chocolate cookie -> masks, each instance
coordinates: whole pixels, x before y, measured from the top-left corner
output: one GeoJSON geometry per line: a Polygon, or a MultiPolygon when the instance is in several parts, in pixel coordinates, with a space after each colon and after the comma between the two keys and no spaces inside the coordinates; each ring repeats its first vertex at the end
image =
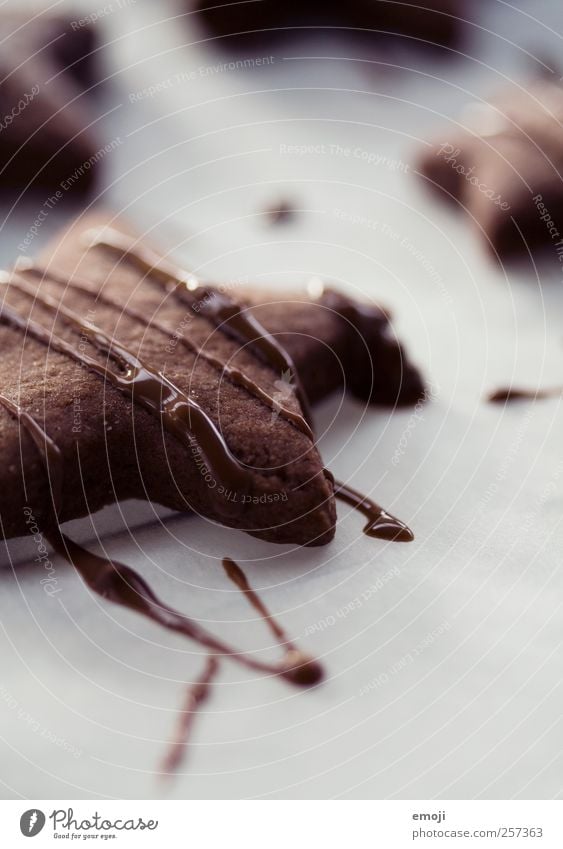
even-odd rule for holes
{"type": "Polygon", "coordinates": [[[313,29],[325,26],[353,30],[371,35],[387,32],[412,38],[412,44],[453,46],[460,40],[466,4],[459,0],[428,0],[423,5],[410,0],[401,3],[394,0],[354,0],[346,4],[328,4],[319,0],[310,0],[306,3],[292,2],[279,3],[274,0],[260,0],[252,2],[241,2],[237,0],[220,4],[212,0],[197,0],[187,5],[197,12],[201,23],[216,36],[228,40],[225,46],[240,45],[252,38],[261,42],[289,38],[298,29],[313,29]]]}
{"type": "Polygon", "coordinates": [[[316,296],[297,292],[275,302],[265,293],[252,293],[246,301],[252,306],[252,312],[270,333],[274,334],[290,355],[298,372],[309,402],[315,404],[334,392],[343,389],[362,402],[390,407],[413,405],[424,396],[424,382],[394,333],[387,313],[379,307],[359,302],[323,285],[316,279],[310,282],[316,296]]]}
{"type": "MultiPolygon", "coordinates": [[[[56,508],[59,522],[84,514],[116,500],[143,497],[177,510],[189,510],[272,541],[305,544],[325,544],[334,534],[335,511],[330,478],[326,477],[294,389],[269,406],[267,401],[283,367],[291,372],[289,382],[295,384],[290,361],[263,330],[240,314],[239,308],[223,294],[208,287],[191,290],[156,268],[146,273],[130,252],[119,256],[105,244],[85,247],[74,234],[70,252],[59,253],[48,269],[22,266],[5,278],[0,334],[5,372],[2,394],[33,418],[56,445],[61,461],[55,477],[62,482],[56,508]]],[[[41,459],[9,409],[3,411],[1,437],[9,480],[0,497],[0,511],[5,537],[25,531],[25,504],[46,516],[54,498],[53,488],[41,469],[41,459]]]]}
{"type": "MultiPolygon", "coordinates": [[[[305,398],[300,399],[304,407],[317,403],[338,390],[343,390],[365,403],[390,407],[414,405],[425,393],[424,383],[419,371],[412,363],[393,330],[388,313],[377,305],[364,303],[338,292],[325,281],[313,277],[304,287],[283,293],[283,297],[277,297],[267,290],[227,283],[219,287],[247,309],[288,353],[296,369],[305,398]]],[[[80,236],[83,230],[111,226],[111,217],[103,213],[91,213],[72,227],[56,249],[47,251],[42,258],[46,263],[53,261],[70,275],[85,249],[80,236]]],[[[120,231],[129,233],[127,223],[119,222],[117,226],[120,231]]],[[[270,386],[273,393],[277,386],[270,386]]]]}
{"type": "Polygon", "coordinates": [[[13,190],[24,191],[28,188],[55,191],[87,192],[92,186],[97,164],[96,155],[98,146],[89,127],[92,117],[83,103],[83,94],[93,83],[95,76],[94,54],[95,42],[93,27],[86,25],[73,29],[74,21],[45,13],[29,18],[7,14],[0,15],[0,33],[2,46],[0,57],[0,186],[13,190]]]}
{"type": "Polygon", "coordinates": [[[420,157],[420,170],[430,186],[438,191],[444,200],[460,204],[470,214],[491,251],[504,260],[550,245],[563,262],[563,89],[560,82],[542,78],[534,81],[526,88],[513,84],[488,104],[472,104],[467,107],[460,120],[463,129],[443,133],[420,157]]]}
{"type": "MultiPolygon", "coordinates": [[[[307,393],[315,401],[344,384],[368,400],[417,400],[421,381],[413,367],[396,368],[403,360],[400,346],[389,334],[387,316],[329,291],[312,300],[296,297],[267,304],[248,293],[245,305],[232,301],[225,288],[212,287],[174,267],[127,235],[100,225],[106,219],[92,216],[72,227],[60,243],[34,266],[24,259],[5,277],[0,328],[5,374],[0,402],[0,435],[6,460],[6,485],[0,494],[1,531],[5,537],[25,533],[30,508],[44,521],[53,513],[59,523],[86,514],[116,500],[143,497],[177,510],[188,510],[271,541],[314,545],[328,542],[334,533],[333,477],[324,470],[309,426],[307,393]],[[391,377],[387,382],[379,376],[388,366],[391,377]]],[[[405,527],[364,498],[358,506],[379,521],[377,535],[395,539],[405,527]]]]}

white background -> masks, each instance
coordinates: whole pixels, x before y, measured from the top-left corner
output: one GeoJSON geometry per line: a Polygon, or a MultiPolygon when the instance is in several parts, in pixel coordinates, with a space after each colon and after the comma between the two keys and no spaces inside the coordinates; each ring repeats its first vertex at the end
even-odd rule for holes
{"type": "MultiPolygon", "coordinates": [[[[345,843],[356,845],[384,840],[389,849],[402,849],[406,846],[479,846],[483,849],[504,843],[513,847],[537,846],[543,849],[559,849],[563,831],[557,803],[542,801],[514,802],[496,801],[433,803],[419,800],[399,801],[350,801],[336,806],[329,801],[291,801],[281,806],[274,802],[209,801],[111,801],[99,802],[74,800],[54,803],[39,799],[34,805],[47,816],[36,845],[67,845],[59,843],[60,837],[70,832],[69,842],[80,846],[84,837],[92,844],[97,832],[62,828],[63,816],[71,808],[73,819],[80,823],[98,813],[101,820],[158,820],[156,830],[110,832],[117,836],[109,845],[124,846],[185,846],[187,833],[191,842],[204,842],[209,846],[222,846],[238,838],[250,849],[257,849],[264,845],[264,835],[272,849],[282,849],[299,838],[301,844],[319,843],[332,849],[345,843]],[[491,830],[512,829],[533,830],[535,835],[518,839],[488,838],[481,833],[491,830]],[[451,837],[451,833],[468,830],[471,837],[451,837]],[[55,832],[50,814],[56,811],[57,827],[55,832]],[[435,821],[420,816],[436,817],[435,821]]],[[[29,844],[20,831],[20,818],[25,812],[28,825],[31,802],[25,810],[22,802],[1,801],[0,812],[4,819],[3,840],[11,847],[29,844]]],[[[97,845],[104,845],[99,832],[97,845]]]]}
{"type": "MultiPolygon", "coordinates": [[[[233,556],[300,644],[324,661],[328,678],[310,693],[224,663],[217,686],[198,721],[189,755],[178,779],[164,783],[156,774],[174,730],[186,684],[198,676],[203,660],[199,648],[91,595],[71,569],[56,561],[59,594],[46,596],[37,566],[6,567],[0,575],[1,733],[1,796],[46,798],[550,798],[563,796],[561,740],[561,567],[563,464],[560,399],[498,407],[484,403],[486,392],[511,381],[534,388],[562,383],[563,348],[561,271],[554,255],[536,272],[531,265],[516,272],[494,266],[467,220],[436,203],[413,173],[419,142],[457,118],[464,103],[488,94],[506,78],[526,80],[538,67],[534,54],[550,65],[560,53],[563,16],[559,2],[486,3],[463,54],[444,59],[394,46],[352,45],[332,35],[264,50],[275,62],[249,71],[217,71],[216,65],[229,59],[204,42],[190,21],[168,17],[168,4],[136,2],[135,8],[106,15],[99,25],[110,76],[96,110],[115,110],[98,124],[102,141],[123,140],[106,160],[106,186],[99,199],[131,217],[137,226],[205,277],[255,279],[285,288],[318,274],[391,307],[396,329],[435,392],[416,421],[409,410],[391,413],[335,398],[318,410],[317,423],[325,464],[408,522],[417,536],[411,545],[388,544],[362,537],[360,518],[341,505],[336,541],[327,548],[304,550],[275,547],[191,517],[142,524],[136,507],[132,512],[133,534],[123,532],[107,541],[109,553],[140,570],[164,599],[241,646],[277,657],[267,632],[221,572],[220,557],[233,556]],[[357,156],[280,154],[284,144],[350,146],[388,160],[370,165],[357,156]],[[259,212],[282,195],[302,209],[294,223],[273,229],[259,212]],[[128,96],[188,70],[201,75],[134,102],[128,96]],[[406,433],[408,441],[396,466],[391,460],[406,433]]],[[[3,206],[2,255],[7,263],[42,202],[3,206]]],[[[35,242],[38,248],[71,212],[66,203],[49,216],[35,242]]],[[[99,526],[115,531],[122,523],[116,510],[99,526]]],[[[75,534],[87,538],[92,530],[82,522],[75,534]]]]}

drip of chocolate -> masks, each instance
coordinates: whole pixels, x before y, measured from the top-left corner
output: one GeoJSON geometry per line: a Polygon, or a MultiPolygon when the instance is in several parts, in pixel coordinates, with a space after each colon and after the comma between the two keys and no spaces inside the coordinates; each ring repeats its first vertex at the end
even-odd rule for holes
{"type": "MultiPolygon", "coordinates": [[[[182,634],[194,640],[215,654],[229,656],[251,669],[281,676],[299,686],[310,686],[322,679],[322,669],[317,663],[291,645],[280,665],[262,662],[224,643],[210,634],[194,622],[158,599],[144,579],[134,570],[123,564],[89,552],[60,531],[55,514],[47,523],[46,535],[55,551],[61,555],[74,566],[85,582],[93,591],[105,598],[139,613],[168,629],[182,634]]],[[[0,395],[0,402],[18,419],[37,447],[48,472],[60,483],[62,479],[61,455],[58,448],[35,419],[12,402],[0,395]]],[[[239,578],[248,588],[256,604],[257,597],[250,588],[242,572],[233,561],[228,561],[238,570],[239,578]]]]}
{"type": "Polygon", "coordinates": [[[213,684],[219,669],[219,660],[213,655],[209,655],[201,676],[187,689],[185,703],[181,711],[176,735],[163,762],[162,771],[166,776],[170,776],[178,770],[186,754],[189,740],[193,727],[197,712],[201,706],[210,696],[213,684]]]}
{"type": "Polygon", "coordinates": [[[246,577],[241,568],[230,557],[225,557],[222,562],[223,566],[228,577],[246,596],[249,602],[261,616],[279,643],[287,642],[287,638],[285,632],[272,616],[264,604],[256,593],[250,586],[246,577]]]}
{"type": "MultiPolygon", "coordinates": [[[[213,636],[195,622],[161,601],[142,576],[128,566],[88,551],[62,533],[57,522],[62,489],[63,469],[61,451],[34,417],[1,394],[0,404],[18,419],[39,452],[51,483],[53,513],[43,519],[46,537],[57,552],[73,565],[89,588],[104,598],[142,615],[161,626],[196,641],[211,653],[202,675],[188,693],[177,737],[164,765],[170,773],[176,770],[185,751],[195,713],[210,691],[218,666],[220,656],[228,657],[250,669],[282,677],[294,685],[304,687],[316,685],[324,676],[320,664],[298,649],[252,588],[240,567],[230,557],[222,560],[226,573],[260,615],[285,653],[280,663],[262,662],[213,636]]],[[[201,407],[161,373],[150,368],[131,351],[49,295],[41,293],[19,273],[2,279],[69,325],[107,357],[118,369],[105,365],[4,302],[0,311],[0,319],[86,367],[140,404],[161,420],[165,428],[187,446],[196,443],[219,480],[231,488],[245,489],[251,480],[243,466],[233,457],[217,428],[201,407]]],[[[271,364],[289,367],[295,375],[291,359],[254,318],[241,315],[237,304],[207,289],[203,301],[192,306],[224,329],[249,342],[255,343],[271,364]]],[[[413,536],[408,527],[370,500],[343,484],[337,484],[336,495],[366,516],[368,521],[363,531],[370,536],[401,541],[413,540],[413,536]]],[[[242,373],[199,349],[187,338],[185,345],[207,359],[227,376],[270,405],[276,403],[242,373]]],[[[110,305],[123,310],[146,326],[159,326],[130,308],[124,308],[79,281],[67,281],[45,274],[51,280],[91,295],[110,305]]],[[[374,320],[361,306],[350,303],[345,310],[340,303],[340,313],[361,330],[361,322],[374,320]]],[[[157,270],[162,279],[183,287],[182,292],[194,292],[199,285],[181,271],[173,277],[159,266],[157,270]]],[[[276,409],[306,433],[305,419],[275,404],[276,409]]],[[[42,276],[43,272],[27,267],[20,270],[42,276]]],[[[150,262],[150,274],[157,267],[150,262]]],[[[159,325],[167,334],[169,328],[159,325]]]]}
{"type": "Polygon", "coordinates": [[[279,664],[260,661],[218,639],[196,623],[159,599],[141,575],[128,566],[88,551],[70,539],[58,529],[48,529],[46,535],[54,550],[74,566],[85,582],[92,590],[104,598],[140,614],[169,630],[194,640],[214,654],[230,658],[252,670],[279,676],[298,686],[310,686],[319,682],[320,676],[315,668],[319,666],[298,651],[297,656],[290,652],[279,664]],[[304,673],[310,666],[313,671],[304,673]]]}
{"type": "Polygon", "coordinates": [[[531,390],[512,387],[506,387],[494,391],[488,396],[487,400],[492,403],[504,403],[512,401],[525,400],[537,400],[550,398],[561,397],[563,393],[563,387],[558,387],[547,389],[531,390]]]}
{"type": "MultiPolygon", "coordinates": [[[[243,387],[247,391],[296,427],[314,442],[314,434],[305,419],[300,414],[285,407],[276,401],[254,381],[237,368],[230,366],[220,359],[206,351],[187,336],[181,335],[179,339],[181,344],[197,356],[209,363],[234,384],[243,387]]],[[[72,279],[63,278],[45,269],[36,268],[26,260],[25,265],[20,264],[15,268],[21,272],[26,272],[40,279],[46,279],[57,284],[91,296],[97,301],[113,308],[143,324],[146,328],[155,328],[168,335],[174,330],[153,317],[148,319],[136,309],[118,302],[97,291],[84,281],[78,280],[74,275],[72,279]]]]}
{"type": "MultiPolygon", "coordinates": [[[[229,657],[250,669],[280,676],[297,686],[312,686],[322,680],[323,672],[319,664],[300,651],[289,641],[284,640],[288,648],[281,663],[273,664],[259,661],[216,638],[192,620],[160,601],[142,576],[128,566],[88,551],[61,532],[54,512],[46,524],[46,536],[54,550],[74,566],[86,584],[95,592],[104,598],[138,613],[167,629],[181,634],[199,643],[213,653],[207,668],[207,676],[190,698],[195,707],[201,702],[216,672],[217,654],[229,657]]],[[[33,440],[50,477],[62,482],[61,452],[36,420],[8,399],[0,394],[0,403],[14,415],[33,440]]],[[[252,600],[252,605],[265,611],[269,627],[281,636],[285,636],[283,630],[272,618],[249,585],[241,569],[229,558],[230,577],[236,574],[236,582],[252,600]]]]}
{"type": "Polygon", "coordinates": [[[182,300],[188,303],[195,312],[203,316],[225,333],[244,345],[248,344],[269,366],[281,373],[289,373],[299,402],[309,426],[312,420],[307,399],[294,364],[287,352],[278,342],[248,310],[241,312],[241,306],[224,294],[202,286],[193,274],[162,260],[158,255],[143,247],[139,247],[134,240],[114,230],[103,228],[99,230],[89,231],[83,236],[90,247],[101,247],[111,251],[131,263],[150,278],[168,286],[172,283],[174,293],[182,300]]]}
{"type": "Polygon", "coordinates": [[[241,568],[230,557],[225,557],[222,562],[227,575],[234,584],[240,589],[268,627],[280,645],[284,647],[286,652],[283,664],[294,669],[300,678],[300,682],[304,687],[319,683],[323,677],[323,670],[319,663],[299,650],[290,639],[285,631],[275,619],[257,594],[251,587],[241,568]]]}
{"type": "Polygon", "coordinates": [[[368,536],[395,542],[410,542],[414,540],[414,535],[405,523],[390,514],[375,502],[343,483],[335,481],[335,497],[343,501],[364,515],[368,520],[362,531],[368,536]]]}
{"type": "Polygon", "coordinates": [[[295,218],[297,211],[294,204],[287,199],[282,198],[268,206],[264,209],[262,213],[271,225],[285,224],[290,222],[295,218]]]}
{"type": "MultiPolygon", "coordinates": [[[[259,614],[280,645],[286,650],[281,666],[293,669],[292,682],[303,686],[311,686],[323,680],[324,673],[320,664],[297,648],[284,629],[277,621],[250,585],[246,576],[238,564],[229,557],[225,557],[222,562],[226,573],[230,580],[240,589],[251,605],[259,614]]],[[[196,713],[200,706],[209,696],[219,668],[218,657],[210,654],[201,676],[187,691],[185,705],[181,714],[176,736],[164,761],[163,772],[169,774],[177,771],[186,753],[188,743],[195,719],[196,713]]]]}

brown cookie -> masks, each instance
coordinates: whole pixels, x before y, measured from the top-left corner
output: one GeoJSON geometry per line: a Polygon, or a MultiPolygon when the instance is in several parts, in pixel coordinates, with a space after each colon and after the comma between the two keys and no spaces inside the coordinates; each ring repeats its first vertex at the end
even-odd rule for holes
{"type": "Polygon", "coordinates": [[[330,28],[339,27],[351,34],[379,35],[383,32],[409,37],[413,45],[454,45],[460,40],[468,4],[460,0],[427,0],[423,5],[410,0],[354,0],[346,4],[329,4],[317,0],[301,3],[292,0],[282,3],[271,0],[260,0],[256,2],[241,2],[237,0],[219,4],[213,0],[197,0],[188,3],[189,9],[198,12],[198,20],[218,38],[224,39],[223,46],[241,45],[251,39],[263,42],[275,39],[286,39],[301,29],[305,31],[325,26],[330,28]]]}
{"type": "Polygon", "coordinates": [[[489,104],[472,104],[467,107],[460,120],[462,128],[444,132],[420,157],[420,170],[431,188],[439,191],[444,200],[460,204],[469,213],[490,250],[504,260],[551,245],[558,256],[563,256],[563,87],[557,82],[541,77],[525,87],[512,84],[489,104]]]}
{"type": "Polygon", "coordinates": [[[7,14],[0,15],[0,36],[2,46],[0,56],[0,186],[24,192],[27,188],[55,191],[87,192],[92,186],[98,161],[96,157],[99,147],[90,128],[92,117],[84,103],[84,92],[93,85],[95,74],[94,52],[95,40],[93,28],[86,24],[79,26],[73,19],[39,13],[29,18],[7,14]]]}
{"type": "MultiPolygon", "coordinates": [[[[240,330],[240,318],[209,318],[218,301],[222,310],[228,299],[210,287],[192,292],[164,285],[159,272],[144,273],[129,256],[120,257],[102,245],[85,249],[77,230],[46,270],[21,267],[10,275],[4,290],[0,334],[5,372],[2,394],[37,422],[61,452],[62,488],[58,501],[60,522],[93,511],[110,502],[130,498],[146,498],[177,510],[192,510],[208,518],[272,541],[305,544],[326,544],[334,534],[335,511],[331,479],[326,476],[293,388],[276,404],[265,404],[279,376],[271,362],[261,361],[252,342],[242,343],[230,327],[240,330]],[[239,372],[256,391],[251,391],[236,378],[239,372]]],[[[1,436],[8,478],[0,500],[4,536],[25,532],[25,505],[46,517],[53,492],[35,447],[9,410],[3,408],[1,436]]]]}
{"type": "MultiPolygon", "coordinates": [[[[365,403],[390,407],[414,405],[424,394],[424,384],[420,374],[395,335],[387,313],[376,305],[362,303],[330,288],[316,292],[316,297],[297,292],[273,302],[271,294],[254,292],[248,298],[252,311],[269,332],[273,333],[290,354],[298,372],[309,402],[315,404],[334,392],[343,390],[365,403]]],[[[321,282],[314,280],[313,286],[321,282]]]]}
{"type": "Polygon", "coordinates": [[[271,541],[314,545],[327,543],[334,534],[335,514],[332,475],[325,473],[307,422],[307,392],[314,401],[345,384],[367,399],[392,401],[393,394],[417,400],[422,383],[411,366],[403,370],[411,382],[399,380],[402,349],[390,335],[387,317],[380,310],[367,308],[329,290],[313,301],[297,296],[268,303],[248,293],[246,304],[232,301],[224,288],[211,287],[178,269],[125,234],[108,229],[106,216],[91,215],[74,225],[36,267],[21,261],[5,281],[0,337],[5,371],[0,407],[0,436],[6,460],[6,485],[0,495],[0,515],[4,537],[25,533],[30,509],[44,521],[55,508],[60,522],[98,510],[102,505],[129,498],[147,498],[176,510],[188,510],[271,541]],[[390,380],[386,383],[379,375],[389,366],[390,380]],[[40,438],[28,428],[31,420],[40,438]]]}

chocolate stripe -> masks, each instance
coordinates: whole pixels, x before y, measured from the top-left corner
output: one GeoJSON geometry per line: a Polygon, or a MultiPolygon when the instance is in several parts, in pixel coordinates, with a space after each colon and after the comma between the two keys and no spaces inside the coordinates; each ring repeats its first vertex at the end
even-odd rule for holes
{"type": "Polygon", "coordinates": [[[103,247],[131,263],[147,276],[163,285],[173,284],[171,291],[183,302],[188,304],[196,313],[204,316],[220,330],[243,344],[249,344],[265,361],[270,367],[282,374],[288,371],[306,421],[311,426],[312,420],[307,399],[296,368],[289,354],[254,316],[242,311],[243,307],[217,290],[202,286],[194,275],[163,260],[156,254],[146,248],[137,246],[135,240],[109,227],[85,232],[84,237],[89,247],[103,247]],[[197,299],[193,293],[198,292],[197,299]]]}
{"type": "MultiPolygon", "coordinates": [[[[99,350],[103,352],[124,370],[118,373],[103,365],[31,319],[26,319],[4,302],[0,311],[0,319],[17,327],[48,347],[72,358],[100,376],[120,391],[161,419],[165,429],[190,449],[196,443],[210,469],[226,488],[246,492],[251,491],[253,483],[252,475],[233,456],[216,426],[203,409],[163,375],[153,370],[121,344],[112,339],[95,325],[83,321],[78,315],[47,295],[39,295],[32,285],[12,275],[9,279],[12,286],[33,298],[44,307],[57,315],[62,315],[99,350]]],[[[224,512],[229,506],[229,499],[217,499],[217,507],[224,512]]]]}
{"type": "MultiPolygon", "coordinates": [[[[203,349],[187,336],[180,336],[179,340],[181,344],[197,356],[211,365],[223,375],[232,383],[243,388],[283,418],[295,426],[310,439],[314,442],[314,435],[303,416],[281,405],[256,383],[239,369],[229,366],[224,362],[203,349]]],[[[26,264],[24,268],[17,268],[22,271],[72,289],[81,293],[91,296],[100,302],[115,309],[141,323],[148,328],[154,328],[168,336],[176,331],[154,318],[148,319],[136,309],[118,302],[98,291],[75,276],[67,279],[54,274],[50,270],[37,268],[30,264],[26,264]]]]}

